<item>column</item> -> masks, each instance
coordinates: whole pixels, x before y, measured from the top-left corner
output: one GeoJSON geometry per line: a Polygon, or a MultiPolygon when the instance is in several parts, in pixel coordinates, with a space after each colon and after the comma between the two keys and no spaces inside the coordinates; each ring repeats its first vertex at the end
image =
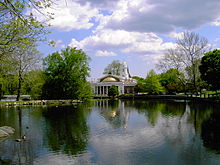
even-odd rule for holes
{"type": "Polygon", "coordinates": [[[108,97],[108,90],[109,86],[106,86],[106,94],[108,97]]]}
{"type": "Polygon", "coordinates": [[[121,94],[124,94],[124,84],[122,84],[121,87],[121,94]]]}
{"type": "Polygon", "coordinates": [[[95,95],[99,94],[98,93],[98,86],[95,86],[95,95]]]}

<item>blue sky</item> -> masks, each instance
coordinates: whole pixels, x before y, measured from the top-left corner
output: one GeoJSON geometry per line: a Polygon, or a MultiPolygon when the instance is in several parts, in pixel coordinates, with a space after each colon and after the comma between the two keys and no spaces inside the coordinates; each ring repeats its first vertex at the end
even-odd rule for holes
{"type": "MultiPolygon", "coordinates": [[[[129,67],[130,72],[132,76],[138,76],[145,77],[150,69],[156,69],[155,65],[167,49],[175,46],[175,38],[181,35],[185,31],[193,31],[208,39],[213,49],[220,47],[220,0],[214,0],[209,1],[205,0],[120,0],[57,0],[51,7],[42,12],[50,12],[54,13],[54,19],[49,21],[51,34],[48,35],[48,40],[54,40],[56,43],[55,47],[50,47],[45,43],[39,44],[39,49],[45,56],[68,46],[76,47],[84,50],[91,59],[90,66],[91,70],[90,74],[91,78],[100,78],[105,67],[114,60],[126,61],[129,67]]],[[[41,14],[36,12],[36,16],[41,20],[46,19],[41,14]]]]}

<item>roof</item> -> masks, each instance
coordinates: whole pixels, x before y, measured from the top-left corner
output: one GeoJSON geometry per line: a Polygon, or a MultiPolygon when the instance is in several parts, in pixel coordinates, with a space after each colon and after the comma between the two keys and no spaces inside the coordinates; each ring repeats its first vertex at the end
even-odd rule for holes
{"type": "Polygon", "coordinates": [[[120,78],[116,76],[110,75],[109,75],[102,77],[100,80],[100,82],[120,82],[120,78]]]}

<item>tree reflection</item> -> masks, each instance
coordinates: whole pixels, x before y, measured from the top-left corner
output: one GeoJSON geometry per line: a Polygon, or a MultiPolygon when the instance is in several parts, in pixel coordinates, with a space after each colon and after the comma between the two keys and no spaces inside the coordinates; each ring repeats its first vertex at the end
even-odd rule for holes
{"type": "MultiPolygon", "coordinates": [[[[32,108],[28,107],[2,107],[0,110],[0,126],[5,125],[13,127],[16,130],[14,135],[5,140],[0,142],[0,164],[32,164],[36,153],[37,148],[39,147],[39,143],[41,142],[41,138],[36,142],[31,141],[33,140],[31,135],[39,129],[32,129],[32,124],[34,121],[34,116],[30,117],[29,115],[32,108]],[[15,139],[19,138],[26,133],[27,139],[26,141],[16,142],[15,139]],[[27,126],[31,127],[30,133],[26,128],[27,126]]],[[[33,109],[35,109],[37,113],[41,113],[42,107],[36,107],[33,109]]],[[[37,128],[37,126],[34,127],[37,128]]]]}
{"type": "Polygon", "coordinates": [[[185,103],[172,101],[160,101],[153,100],[149,101],[135,101],[133,106],[137,109],[138,112],[145,115],[152,126],[155,126],[157,122],[160,115],[167,116],[180,116],[180,117],[184,114],[185,110],[185,103]]]}
{"type": "Polygon", "coordinates": [[[48,141],[48,145],[52,150],[56,152],[61,151],[65,153],[66,154],[75,155],[79,153],[80,153],[86,149],[88,141],[88,132],[87,117],[89,112],[89,107],[86,107],[84,103],[84,106],[80,105],[78,105],[76,109],[72,106],[70,106],[48,107],[47,109],[43,114],[47,120],[46,121],[47,130],[46,133],[48,141]]]}
{"type": "Polygon", "coordinates": [[[218,111],[214,111],[209,119],[203,122],[202,125],[201,138],[202,136],[204,146],[208,148],[219,152],[220,154],[220,112],[218,111]]]}
{"type": "Polygon", "coordinates": [[[189,122],[193,123],[194,124],[195,132],[200,133],[201,131],[201,127],[203,123],[204,122],[210,119],[211,115],[213,112],[214,107],[209,104],[204,103],[192,102],[193,103],[189,103],[190,111],[189,122]]]}

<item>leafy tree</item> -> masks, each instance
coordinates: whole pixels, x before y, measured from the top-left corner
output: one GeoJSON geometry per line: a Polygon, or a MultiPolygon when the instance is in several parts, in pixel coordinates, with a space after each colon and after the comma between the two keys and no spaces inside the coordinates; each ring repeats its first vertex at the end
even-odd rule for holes
{"type": "Polygon", "coordinates": [[[119,95],[119,91],[117,86],[113,85],[109,88],[108,95],[108,96],[114,99],[115,97],[119,95]]]}
{"type": "Polygon", "coordinates": [[[131,78],[133,78],[133,79],[137,80],[137,85],[135,87],[135,92],[146,92],[145,89],[145,79],[141,77],[135,76],[131,78]]]}
{"type": "Polygon", "coordinates": [[[115,60],[105,68],[103,74],[110,74],[118,76],[120,76],[120,72],[121,66],[122,64],[118,61],[120,60],[115,60]]]}
{"type": "Polygon", "coordinates": [[[150,70],[145,80],[145,87],[146,91],[150,94],[158,94],[164,91],[163,88],[160,83],[159,79],[154,70],[150,70]]]}
{"type": "Polygon", "coordinates": [[[161,85],[165,87],[166,91],[170,94],[171,94],[175,93],[181,89],[182,89],[182,86],[181,82],[179,78],[182,74],[182,76],[184,75],[177,70],[177,69],[172,68],[168,70],[164,73],[160,74],[160,81],[161,85]]]}
{"type": "Polygon", "coordinates": [[[88,63],[90,59],[82,50],[74,48],[67,47],[67,48],[58,52],[53,53],[45,58],[43,63],[44,67],[44,71],[46,76],[46,80],[43,91],[43,97],[47,99],[83,99],[87,98],[92,95],[91,94],[91,89],[86,79],[89,75],[89,68],[88,63]]]}
{"type": "Polygon", "coordinates": [[[42,0],[36,1],[38,0],[32,0],[28,1],[22,0],[16,0],[12,1],[10,0],[0,1],[0,58],[3,56],[8,56],[6,55],[10,54],[18,47],[28,46],[37,41],[45,39],[44,38],[44,36],[47,32],[44,27],[45,27],[44,23],[42,23],[36,20],[32,13],[26,14],[28,13],[24,11],[32,5],[33,6],[37,9],[48,7],[49,7],[50,0],[48,1],[42,0]]]}
{"type": "Polygon", "coordinates": [[[24,75],[22,89],[22,93],[27,94],[28,94],[34,99],[39,99],[42,95],[42,91],[43,93],[42,89],[45,82],[45,75],[43,71],[38,69],[39,70],[34,70],[29,72],[24,75]]]}
{"type": "MultiPolygon", "coordinates": [[[[198,80],[200,76],[198,70],[201,58],[203,55],[209,48],[208,40],[205,38],[193,32],[184,32],[183,35],[176,40],[176,48],[170,49],[167,51],[161,61],[159,62],[158,67],[164,69],[174,68],[181,72],[185,73],[185,74],[191,81],[193,85],[195,91],[197,91],[198,85],[198,80]]],[[[183,81],[182,81],[185,85],[187,83],[183,81]]]]}
{"type": "Polygon", "coordinates": [[[2,61],[2,66],[6,68],[8,68],[8,73],[5,74],[11,74],[16,75],[17,81],[18,82],[17,87],[17,96],[16,100],[18,101],[20,97],[22,84],[23,82],[24,75],[30,71],[35,70],[38,65],[40,61],[40,58],[41,54],[33,47],[30,46],[26,47],[19,47],[9,56],[5,58],[4,57],[4,61],[2,61]]]}
{"type": "Polygon", "coordinates": [[[201,72],[201,78],[209,84],[210,84],[212,89],[215,90],[216,90],[220,89],[220,56],[220,50],[214,50],[206,53],[205,54],[202,59],[201,64],[199,68],[200,72],[201,72]]]}

